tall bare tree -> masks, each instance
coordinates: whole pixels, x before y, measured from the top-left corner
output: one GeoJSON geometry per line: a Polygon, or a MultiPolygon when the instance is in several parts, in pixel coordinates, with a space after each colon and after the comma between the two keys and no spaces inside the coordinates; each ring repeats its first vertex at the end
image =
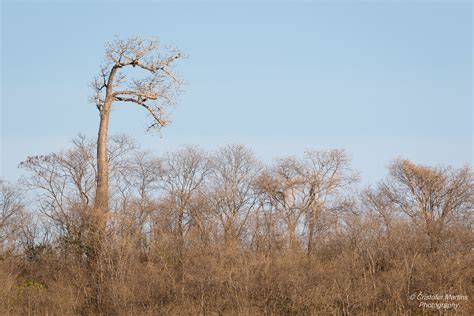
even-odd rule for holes
{"type": "Polygon", "coordinates": [[[182,53],[177,49],[161,45],[157,38],[145,39],[137,37],[133,37],[126,39],[118,39],[106,45],[105,61],[98,76],[94,79],[92,86],[94,91],[91,99],[95,103],[100,115],[100,123],[97,142],[97,185],[94,206],[94,220],[100,231],[105,227],[109,205],[109,181],[107,147],[107,137],[111,107],[114,102],[121,102],[136,105],[143,108],[148,112],[152,119],[149,129],[162,127],[168,124],[164,109],[168,106],[174,104],[182,82],[174,73],[173,68],[175,61],[182,57],[182,53]],[[136,73],[132,71],[135,67],[136,73]]]}

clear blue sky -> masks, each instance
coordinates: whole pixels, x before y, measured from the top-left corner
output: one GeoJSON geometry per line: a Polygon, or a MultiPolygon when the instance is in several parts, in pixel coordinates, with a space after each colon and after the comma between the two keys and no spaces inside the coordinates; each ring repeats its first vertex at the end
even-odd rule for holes
{"type": "Polygon", "coordinates": [[[3,1],[2,8],[1,176],[14,182],[21,174],[16,165],[29,155],[43,154],[69,147],[71,139],[79,133],[95,138],[99,116],[94,105],[88,103],[89,83],[97,73],[103,57],[104,43],[118,36],[159,36],[163,42],[174,44],[189,56],[179,65],[179,72],[186,81],[185,93],[171,115],[172,125],[162,131],[162,136],[145,133],[148,120],[144,111],[132,106],[116,105],[111,122],[111,133],[126,133],[137,139],[144,147],[160,153],[183,144],[197,144],[209,149],[230,143],[242,143],[253,149],[259,158],[267,162],[278,156],[301,155],[305,149],[345,148],[352,156],[354,168],[360,171],[365,181],[375,181],[383,177],[391,160],[400,156],[423,164],[460,166],[472,162],[472,3],[455,1],[335,2],[280,2],[275,4],[245,2],[229,4],[181,2],[177,4],[120,2],[77,2],[66,4],[50,2],[31,2],[19,3],[3,1]]]}

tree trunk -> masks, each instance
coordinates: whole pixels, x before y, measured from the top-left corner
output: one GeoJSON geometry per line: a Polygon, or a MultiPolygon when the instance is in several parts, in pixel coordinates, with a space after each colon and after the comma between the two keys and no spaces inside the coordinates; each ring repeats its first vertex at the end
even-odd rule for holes
{"type": "Polygon", "coordinates": [[[92,219],[93,232],[98,242],[101,242],[105,231],[107,221],[107,217],[109,209],[109,179],[108,174],[109,170],[108,161],[107,147],[108,131],[109,117],[113,99],[113,81],[118,68],[118,66],[114,66],[111,70],[108,80],[107,85],[105,100],[102,108],[100,108],[100,122],[97,143],[97,183],[93,214],[92,219]]]}
{"type": "Polygon", "coordinates": [[[109,116],[112,103],[112,85],[117,68],[113,67],[108,80],[106,97],[102,108],[100,108],[100,122],[97,143],[97,180],[96,192],[93,211],[91,215],[89,245],[91,249],[91,257],[89,263],[89,279],[91,290],[91,303],[99,314],[102,313],[106,289],[107,278],[103,263],[104,257],[104,243],[109,206],[109,174],[107,143],[108,133],[109,116]]]}
{"type": "Polygon", "coordinates": [[[299,246],[298,239],[296,235],[296,223],[292,223],[292,224],[288,226],[289,234],[289,244],[290,250],[294,251],[295,249],[296,251],[299,246]]]}
{"type": "Polygon", "coordinates": [[[307,256],[309,256],[312,254],[314,246],[315,231],[315,227],[320,213],[320,209],[314,206],[309,207],[308,222],[308,230],[307,251],[307,256]]]}
{"type": "Polygon", "coordinates": [[[105,228],[109,206],[109,194],[108,171],[107,139],[109,116],[109,109],[105,107],[100,114],[100,124],[97,143],[97,184],[93,215],[93,224],[98,229],[97,233],[99,233],[105,228]]]}
{"type": "Polygon", "coordinates": [[[308,231],[307,250],[307,256],[310,256],[312,252],[313,248],[314,231],[314,227],[315,223],[314,222],[314,218],[313,214],[310,214],[308,225],[308,231]]]}
{"type": "Polygon", "coordinates": [[[309,206],[307,210],[307,218],[308,230],[307,251],[307,256],[310,256],[312,252],[313,244],[314,233],[316,220],[316,212],[317,212],[316,208],[315,193],[315,189],[313,185],[312,185],[309,193],[310,201],[309,206]]]}
{"type": "Polygon", "coordinates": [[[184,212],[182,208],[178,211],[177,234],[177,246],[176,244],[177,250],[176,248],[177,254],[176,270],[177,276],[177,281],[181,287],[183,282],[184,276],[184,255],[185,251],[184,230],[183,224],[184,216],[184,212]]]}

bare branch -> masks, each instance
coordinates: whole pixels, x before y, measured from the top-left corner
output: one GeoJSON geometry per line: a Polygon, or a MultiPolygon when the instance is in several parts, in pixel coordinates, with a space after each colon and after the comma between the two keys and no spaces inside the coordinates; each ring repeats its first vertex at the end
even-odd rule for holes
{"type": "MultiPolygon", "coordinates": [[[[174,72],[173,68],[176,60],[183,58],[183,54],[175,48],[160,45],[159,40],[155,38],[147,39],[133,37],[128,39],[118,39],[106,45],[106,53],[104,66],[100,69],[100,74],[92,81],[93,94],[90,99],[96,106],[100,112],[109,108],[114,101],[135,103],[145,108],[151,116],[153,121],[148,129],[163,127],[169,122],[163,118],[163,108],[175,104],[182,82],[174,72]],[[140,78],[133,77],[137,68],[145,71],[145,75],[140,78]]],[[[140,76],[144,71],[136,73],[140,76]]]]}

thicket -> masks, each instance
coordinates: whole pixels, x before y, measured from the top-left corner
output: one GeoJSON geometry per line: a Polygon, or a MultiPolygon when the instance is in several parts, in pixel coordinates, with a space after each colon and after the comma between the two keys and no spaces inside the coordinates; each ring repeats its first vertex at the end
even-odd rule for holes
{"type": "Polygon", "coordinates": [[[189,146],[158,157],[142,150],[124,135],[111,138],[109,149],[110,183],[110,211],[101,256],[95,260],[94,275],[91,275],[90,253],[94,240],[87,221],[93,206],[96,181],[95,143],[81,137],[75,139],[73,147],[66,151],[28,158],[20,164],[26,176],[15,185],[1,182],[0,209],[0,314],[28,314],[58,315],[100,313],[125,315],[138,314],[242,314],[246,315],[279,314],[320,315],[473,314],[474,266],[474,240],[473,229],[474,183],[471,168],[429,167],[398,159],[393,161],[384,180],[361,190],[357,173],[351,169],[349,156],[343,150],[307,151],[302,157],[277,159],[272,165],[264,165],[244,146],[230,145],[211,153],[189,146]],[[421,303],[458,303],[459,307],[450,309],[421,306],[421,303]],[[466,295],[468,299],[432,300],[426,295],[466,295]]]}

